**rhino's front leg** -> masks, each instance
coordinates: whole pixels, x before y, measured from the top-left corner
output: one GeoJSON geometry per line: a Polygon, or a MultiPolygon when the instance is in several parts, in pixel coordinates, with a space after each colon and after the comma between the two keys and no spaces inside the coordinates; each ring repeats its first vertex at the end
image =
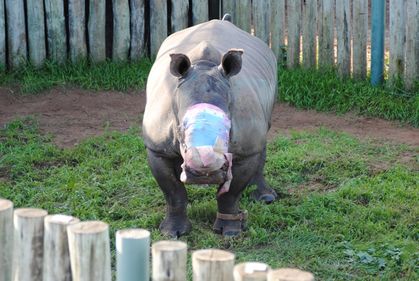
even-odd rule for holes
{"type": "Polygon", "coordinates": [[[159,228],[162,233],[171,237],[178,237],[189,232],[191,229],[191,224],[187,217],[187,195],[186,190],[183,184],[179,179],[181,170],[180,167],[182,160],[181,158],[168,158],[160,155],[148,149],[147,150],[148,160],[152,173],[156,180],[165,197],[167,205],[166,208],[166,214],[165,218],[161,223],[159,228]]]}
{"type": "Polygon", "coordinates": [[[247,217],[245,212],[239,210],[239,201],[242,193],[256,172],[257,171],[258,163],[260,162],[261,154],[255,154],[257,155],[250,156],[244,159],[233,161],[232,171],[233,177],[229,191],[217,197],[218,209],[217,217],[213,227],[214,231],[225,236],[236,236],[244,229],[246,218],[247,217]]]}

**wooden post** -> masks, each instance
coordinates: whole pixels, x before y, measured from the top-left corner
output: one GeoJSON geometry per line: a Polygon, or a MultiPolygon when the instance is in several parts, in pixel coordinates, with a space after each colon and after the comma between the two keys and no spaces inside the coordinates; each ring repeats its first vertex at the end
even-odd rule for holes
{"type": "Polygon", "coordinates": [[[279,64],[283,64],[284,60],[284,52],[283,52],[285,45],[285,19],[286,21],[285,14],[285,0],[271,1],[271,9],[272,13],[271,18],[271,46],[272,50],[276,56],[279,64]]]}
{"type": "Polygon", "coordinates": [[[368,0],[354,0],[353,3],[353,61],[353,77],[360,79],[365,79],[367,71],[367,51],[368,17],[368,0]]]}
{"type": "MultiPolygon", "coordinates": [[[[251,12],[252,14],[251,0],[238,0],[236,3],[236,10],[237,8],[236,17],[236,25],[243,30],[248,32],[249,34],[251,31],[251,12]]],[[[279,0],[279,1],[283,1],[284,0],[279,0]]],[[[277,1],[273,1],[276,3],[277,1]]]]}
{"type": "Polygon", "coordinates": [[[106,20],[105,16],[106,12],[106,0],[90,0],[88,22],[88,31],[90,58],[93,62],[100,62],[106,60],[106,47],[105,26],[106,20]]]}
{"type": "Polygon", "coordinates": [[[149,269],[150,251],[150,232],[142,229],[128,229],[124,230],[120,230],[116,232],[116,281],[149,281],[150,279],[149,269]]]}
{"type": "Polygon", "coordinates": [[[43,274],[43,258],[44,224],[44,219],[47,214],[47,211],[41,209],[29,208],[22,208],[14,210],[14,240],[13,271],[13,281],[42,281],[43,279],[42,272],[43,274]]]}
{"type": "Polygon", "coordinates": [[[371,68],[371,83],[374,87],[382,84],[384,76],[384,65],[385,31],[385,25],[386,5],[385,1],[379,0],[372,0],[371,3],[371,68]]]}
{"type": "Polygon", "coordinates": [[[8,200],[0,198],[0,254],[0,281],[12,281],[12,270],[13,248],[13,203],[8,200]]]}
{"type": "Polygon", "coordinates": [[[205,250],[201,250],[195,251],[192,255],[193,277],[193,281],[229,281],[234,280],[233,277],[234,260],[235,258],[234,254],[226,251],[214,249],[209,249],[205,250]]]}
{"type": "Polygon", "coordinates": [[[270,18],[271,14],[266,11],[270,11],[270,1],[266,0],[260,0],[258,1],[253,1],[252,3],[254,28],[255,36],[259,38],[267,44],[269,45],[270,22],[270,18]]]}
{"type": "Polygon", "coordinates": [[[333,66],[334,62],[334,4],[333,6],[334,0],[325,0],[317,2],[320,4],[319,8],[318,18],[319,24],[319,58],[319,66],[324,66],[329,67],[333,66]]]}
{"type": "Polygon", "coordinates": [[[69,250],[68,245],[67,226],[80,222],[78,221],[80,220],[71,216],[61,215],[49,215],[45,217],[44,224],[44,251],[43,274],[43,281],[72,281],[71,272],[69,250]]]}
{"type": "Polygon", "coordinates": [[[307,0],[303,2],[303,26],[302,30],[303,38],[303,64],[305,68],[314,68],[316,65],[316,34],[317,30],[316,26],[317,0],[307,0]]]}
{"type": "Polygon", "coordinates": [[[313,281],[315,280],[313,274],[298,269],[288,268],[282,268],[280,269],[272,270],[268,273],[268,277],[267,280],[270,281],[313,281]]]}
{"type": "Polygon", "coordinates": [[[181,241],[160,241],[152,244],[152,281],[182,281],[186,280],[186,272],[187,250],[187,244],[181,241]]]}
{"type": "Polygon", "coordinates": [[[44,0],[45,6],[46,20],[47,32],[48,54],[49,58],[54,61],[60,63],[64,63],[67,58],[67,37],[65,25],[64,6],[64,1],[44,0]]]}
{"type": "Polygon", "coordinates": [[[288,37],[287,60],[287,67],[292,68],[298,66],[300,62],[300,40],[301,18],[301,0],[295,0],[288,3],[288,37]]]}
{"type": "Polygon", "coordinates": [[[237,11],[237,7],[238,3],[235,3],[238,1],[232,0],[223,0],[222,2],[223,7],[223,11],[222,16],[223,16],[227,13],[231,15],[232,19],[232,23],[237,24],[237,18],[238,14],[237,11]]]}
{"type": "Polygon", "coordinates": [[[193,0],[192,3],[192,21],[193,25],[208,21],[209,15],[208,4],[207,0],[193,0]]]}
{"type": "Polygon", "coordinates": [[[188,27],[188,20],[189,4],[189,0],[171,0],[172,5],[171,18],[171,32],[173,33],[181,30],[188,27]]]}
{"type": "Polygon", "coordinates": [[[132,61],[136,61],[140,59],[145,53],[145,10],[145,6],[144,0],[130,0],[130,5],[131,15],[130,19],[131,29],[131,39],[130,54],[130,58],[132,61]]]}
{"type": "Polygon", "coordinates": [[[115,61],[125,61],[128,59],[130,43],[130,19],[129,0],[113,0],[113,44],[112,59],[115,61]]]}
{"type": "Polygon", "coordinates": [[[20,66],[26,63],[27,55],[27,49],[26,34],[25,25],[24,4],[24,0],[6,0],[6,10],[7,24],[8,36],[7,40],[8,48],[9,65],[12,69],[20,66]]]}
{"type": "Polygon", "coordinates": [[[415,80],[419,79],[419,21],[419,0],[407,0],[407,11],[406,40],[406,69],[404,83],[405,81],[405,86],[408,90],[413,89],[414,84],[415,80]]]}
{"type": "MultiPolygon", "coordinates": [[[[350,77],[351,63],[351,23],[350,0],[341,0],[336,2],[336,20],[337,42],[337,68],[340,75],[346,77],[350,77]]],[[[364,40],[368,40],[365,37],[364,40]]]]}
{"type": "Polygon", "coordinates": [[[108,225],[106,223],[99,221],[87,221],[70,225],[67,229],[68,233],[69,250],[70,256],[72,277],[74,281],[89,281],[94,280],[111,281],[111,269],[110,250],[108,225]]]}
{"type": "Polygon", "coordinates": [[[73,63],[86,58],[87,52],[86,44],[85,27],[86,18],[85,13],[85,0],[68,0],[68,5],[69,27],[70,58],[73,63]]]}
{"type": "Polygon", "coordinates": [[[156,55],[162,43],[167,36],[167,2],[159,0],[150,0],[150,52],[152,57],[156,55]]]}
{"type": "Polygon", "coordinates": [[[5,21],[4,0],[0,0],[0,70],[1,72],[2,68],[6,66],[6,28],[5,21]]]}
{"type": "Polygon", "coordinates": [[[28,35],[29,59],[32,64],[37,67],[41,66],[45,60],[46,56],[45,31],[44,4],[43,0],[34,0],[26,2],[27,7],[28,35]]]}
{"type": "Polygon", "coordinates": [[[263,263],[255,262],[247,262],[238,264],[234,267],[234,281],[266,281],[267,279],[267,275],[270,268],[267,264],[263,263]]]}

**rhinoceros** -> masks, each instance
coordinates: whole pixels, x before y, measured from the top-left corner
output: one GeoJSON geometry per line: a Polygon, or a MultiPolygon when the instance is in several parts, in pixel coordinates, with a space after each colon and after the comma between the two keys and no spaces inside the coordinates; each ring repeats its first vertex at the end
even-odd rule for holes
{"type": "Polygon", "coordinates": [[[256,184],[257,188],[253,194],[255,198],[269,203],[276,198],[276,192],[266,184],[263,174],[266,156],[266,144],[272,110],[277,90],[277,64],[275,55],[263,41],[238,28],[228,20],[212,20],[172,34],[162,44],[148,77],[146,89],[146,104],[143,120],[143,137],[147,152],[148,163],[155,178],[166,199],[166,215],[160,226],[160,230],[163,234],[175,237],[188,233],[192,226],[187,217],[187,194],[184,184],[202,184],[218,186],[216,198],[218,210],[213,230],[217,233],[227,236],[237,235],[245,228],[246,212],[239,209],[239,200],[242,192],[249,184],[256,184]]]}

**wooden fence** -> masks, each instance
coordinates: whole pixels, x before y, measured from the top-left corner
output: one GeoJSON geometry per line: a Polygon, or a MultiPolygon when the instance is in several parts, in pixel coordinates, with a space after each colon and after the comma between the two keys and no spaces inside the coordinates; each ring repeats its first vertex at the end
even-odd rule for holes
{"type": "MultiPolygon", "coordinates": [[[[269,44],[281,62],[291,68],[300,65],[304,67],[335,66],[341,75],[364,79],[369,68],[371,6],[368,0],[191,0],[0,0],[0,64],[13,68],[29,61],[36,66],[40,65],[48,58],[55,61],[64,62],[68,59],[73,62],[86,58],[94,62],[99,62],[109,58],[116,61],[137,60],[145,55],[155,55],[162,41],[171,33],[213,18],[219,18],[226,12],[230,13],[236,25],[260,38],[269,44]]],[[[411,87],[414,80],[419,79],[419,0],[382,0],[387,2],[386,52],[388,60],[388,77],[403,77],[407,86],[411,87]]]]}
{"type": "MultiPolygon", "coordinates": [[[[0,198],[0,281],[112,281],[110,242],[109,237],[109,227],[106,223],[99,221],[91,221],[81,222],[76,218],[64,215],[48,215],[47,211],[41,209],[29,208],[14,209],[12,201],[0,198]]],[[[194,250],[192,258],[193,281],[264,281],[268,280],[273,281],[287,280],[292,281],[314,281],[314,277],[311,273],[295,269],[284,268],[272,270],[267,264],[256,262],[248,262],[235,265],[235,255],[230,252],[216,249],[194,250]]],[[[116,231],[116,281],[150,281],[150,232],[142,229],[128,229],[116,231]]],[[[187,244],[180,241],[160,241],[152,244],[151,250],[152,254],[152,281],[185,281],[187,277],[187,244]]]]}

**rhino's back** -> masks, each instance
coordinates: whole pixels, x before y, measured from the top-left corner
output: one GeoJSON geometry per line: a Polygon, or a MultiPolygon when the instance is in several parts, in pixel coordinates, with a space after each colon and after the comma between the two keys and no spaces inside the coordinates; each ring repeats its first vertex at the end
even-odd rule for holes
{"type": "Polygon", "coordinates": [[[159,151],[173,141],[173,127],[175,118],[171,108],[172,101],[177,83],[177,79],[171,75],[169,69],[171,53],[185,53],[191,58],[200,59],[191,51],[202,42],[208,42],[220,53],[217,64],[221,62],[221,55],[233,48],[244,49],[242,69],[239,74],[231,78],[233,103],[231,108],[232,124],[230,151],[235,154],[246,155],[260,152],[266,141],[266,135],[276,93],[277,79],[277,63],[274,55],[267,45],[257,38],[241,30],[227,21],[214,20],[184,30],[171,35],[163,42],[149,76],[147,84],[147,103],[144,118],[143,127],[146,146],[159,151]]]}

